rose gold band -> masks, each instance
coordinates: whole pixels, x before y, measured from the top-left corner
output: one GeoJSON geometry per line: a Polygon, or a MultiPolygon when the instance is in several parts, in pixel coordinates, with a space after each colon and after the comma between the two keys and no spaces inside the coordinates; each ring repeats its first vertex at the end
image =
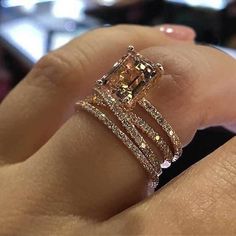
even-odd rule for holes
{"type": "Polygon", "coordinates": [[[174,155],[172,159],[172,161],[176,161],[182,154],[182,145],[179,138],[172,127],[171,126],[165,119],[162,115],[151,103],[151,102],[144,98],[139,101],[139,105],[145,109],[151,116],[151,117],[155,119],[156,121],[162,128],[166,133],[169,138],[170,138],[173,145],[174,151],[174,155]]]}
{"type": "Polygon", "coordinates": [[[159,181],[159,176],[156,172],[154,168],[146,158],[144,154],[140,150],[126,134],[117,126],[102,112],[97,108],[91,104],[85,101],[80,101],[76,103],[76,111],[78,109],[77,108],[81,108],[85,110],[91,114],[99,120],[110,129],[117,138],[122,141],[122,142],[132,153],[137,159],[140,163],[151,179],[150,186],[151,188],[155,188],[157,185],[159,181]]]}
{"type": "Polygon", "coordinates": [[[162,65],[153,63],[134,51],[134,48],[130,46],[128,49],[128,53],[115,64],[110,72],[97,81],[97,84],[94,88],[94,94],[88,97],[83,101],[76,102],[76,107],[84,109],[104,123],[123,143],[136,157],[147,173],[152,181],[152,188],[157,185],[159,176],[162,172],[161,169],[169,167],[172,161],[175,161],[182,153],[182,147],[179,138],[169,123],[163,117],[160,113],[145,97],[147,92],[161,77],[163,73],[162,65]],[[135,113],[134,109],[137,105],[141,106],[150,116],[150,118],[155,120],[158,125],[165,132],[173,147],[170,147],[163,137],[146,121],[135,113]],[[103,107],[103,110],[109,110],[112,115],[119,121],[120,126],[114,124],[107,114],[101,111],[99,107],[103,107]],[[149,143],[151,141],[159,149],[163,156],[153,151],[149,143]]]}

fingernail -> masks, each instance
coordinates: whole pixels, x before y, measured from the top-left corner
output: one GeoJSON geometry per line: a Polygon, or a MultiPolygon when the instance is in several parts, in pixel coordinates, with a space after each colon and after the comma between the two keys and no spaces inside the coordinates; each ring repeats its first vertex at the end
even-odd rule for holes
{"type": "Polygon", "coordinates": [[[169,24],[165,24],[157,27],[161,30],[161,32],[165,33],[165,34],[174,39],[188,41],[194,40],[196,36],[196,32],[191,27],[180,25],[169,24]]]}

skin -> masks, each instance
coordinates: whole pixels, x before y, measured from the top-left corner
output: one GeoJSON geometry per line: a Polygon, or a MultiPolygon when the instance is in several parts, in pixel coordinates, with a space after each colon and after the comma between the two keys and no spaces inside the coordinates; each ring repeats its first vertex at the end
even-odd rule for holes
{"type": "Polygon", "coordinates": [[[236,119],[235,93],[236,81],[236,64],[235,60],[216,49],[196,45],[191,41],[174,40],[162,33],[157,28],[133,26],[119,26],[106,29],[95,30],[75,39],[65,46],[43,57],[32,70],[7,97],[0,106],[0,210],[0,235],[176,235],[235,235],[236,231],[235,221],[236,217],[236,139],[234,138],[180,175],[147,199],[147,176],[136,160],[111,132],[90,115],[82,111],[74,114],[73,107],[74,103],[90,93],[95,80],[105,73],[117,59],[124,54],[127,45],[133,44],[136,49],[151,60],[162,63],[165,69],[165,76],[149,94],[150,100],[165,116],[179,135],[184,146],[189,143],[197,129],[215,125],[224,125],[234,130],[236,119]]]}

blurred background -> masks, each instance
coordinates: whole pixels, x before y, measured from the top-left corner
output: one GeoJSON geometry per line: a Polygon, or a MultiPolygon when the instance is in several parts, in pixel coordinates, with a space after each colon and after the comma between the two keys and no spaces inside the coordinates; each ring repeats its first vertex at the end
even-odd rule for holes
{"type": "MultiPolygon", "coordinates": [[[[27,74],[37,60],[49,51],[58,48],[76,36],[78,36],[94,28],[101,27],[105,27],[122,23],[128,23],[146,25],[155,25],[165,23],[183,24],[194,28],[197,33],[197,41],[201,43],[213,44],[230,54],[236,58],[236,1],[230,0],[122,0],[0,0],[0,102],[9,91],[27,74]]],[[[199,131],[190,145],[185,149],[184,156],[170,168],[167,175],[164,173],[161,179],[161,186],[192,164],[200,159],[228,140],[233,134],[226,130],[220,127],[215,127],[203,131],[199,131]]]]}

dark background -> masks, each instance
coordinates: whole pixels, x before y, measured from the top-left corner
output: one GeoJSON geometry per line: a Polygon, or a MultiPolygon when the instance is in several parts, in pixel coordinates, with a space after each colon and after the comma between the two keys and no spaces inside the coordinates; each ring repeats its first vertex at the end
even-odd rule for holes
{"type": "MultiPolygon", "coordinates": [[[[196,41],[200,43],[209,44],[232,48],[236,48],[236,1],[220,1],[216,0],[208,1],[191,1],[133,0],[128,1],[124,0],[89,0],[70,0],[62,1],[30,0],[2,0],[0,3],[0,100],[26,75],[33,65],[38,59],[49,51],[65,43],[70,39],[94,28],[113,25],[123,23],[127,23],[147,25],[155,25],[165,23],[171,23],[188,25],[195,29],[197,33],[196,41]],[[37,45],[29,45],[33,43],[37,45]]],[[[160,180],[160,187],[182,171],[214,150],[234,135],[221,127],[215,127],[202,131],[198,131],[190,145],[184,149],[184,155],[166,171],[165,170],[160,180]]]]}

